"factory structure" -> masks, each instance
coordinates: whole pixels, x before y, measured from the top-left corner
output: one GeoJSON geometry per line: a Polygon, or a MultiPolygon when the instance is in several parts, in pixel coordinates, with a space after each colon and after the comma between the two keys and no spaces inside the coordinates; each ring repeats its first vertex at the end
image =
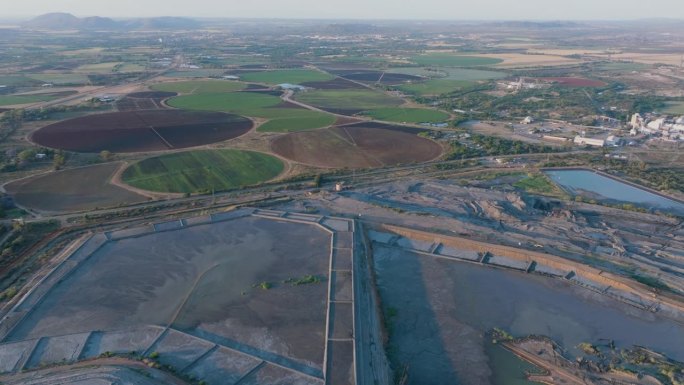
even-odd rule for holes
{"type": "Polygon", "coordinates": [[[661,137],[663,140],[676,141],[684,141],[684,116],[673,118],[665,116],[660,116],[652,114],[647,114],[643,116],[638,113],[633,114],[629,123],[630,129],[630,135],[635,136],[640,134],[644,135],[661,137]]]}

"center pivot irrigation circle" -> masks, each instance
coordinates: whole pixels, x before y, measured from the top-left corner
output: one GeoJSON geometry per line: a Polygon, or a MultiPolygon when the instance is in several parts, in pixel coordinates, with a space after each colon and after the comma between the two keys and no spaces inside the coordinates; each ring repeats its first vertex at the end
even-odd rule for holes
{"type": "Polygon", "coordinates": [[[91,153],[106,150],[113,152],[126,153],[179,149],[215,143],[235,138],[248,132],[253,126],[252,121],[242,116],[227,113],[175,110],[142,110],[99,114],[80,117],[46,126],[33,133],[30,140],[42,146],[70,151],[91,153]]]}

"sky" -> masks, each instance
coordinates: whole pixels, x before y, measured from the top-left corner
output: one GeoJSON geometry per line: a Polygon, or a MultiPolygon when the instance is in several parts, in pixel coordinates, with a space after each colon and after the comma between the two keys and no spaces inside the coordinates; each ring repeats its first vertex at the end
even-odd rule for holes
{"type": "Polygon", "coordinates": [[[80,16],[134,17],[167,16],[246,18],[297,18],[350,19],[434,19],[457,20],[613,20],[666,17],[671,18],[684,18],[684,1],[679,0],[466,0],[278,0],[43,0],[4,0],[0,17],[29,17],[50,12],[68,12],[80,16]]]}

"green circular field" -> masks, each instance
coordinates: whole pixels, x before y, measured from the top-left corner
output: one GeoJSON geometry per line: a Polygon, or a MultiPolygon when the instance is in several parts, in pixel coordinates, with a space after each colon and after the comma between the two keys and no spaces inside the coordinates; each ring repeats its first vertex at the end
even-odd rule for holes
{"type": "Polygon", "coordinates": [[[380,108],[395,107],[401,105],[404,101],[399,98],[391,96],[381,92],[365,89],[346,89],[342,90],[316,90],[304,92],[297,95],[296,99],[301,102],[321,108],[348,110],[357,110],[361,111],[380,108]]]}
{"type": "Polygon", "coordinates": [[[241,74],[240,77],[243,81],[260,83],[277,84],[285,83],[296,84],[308,82],[315,82],[326,81],[334,79],[334,76],[320,71],[305,69],[286,69],[282,70],[262,71],[241,74]]]}
{"type": "Polygon", "coordinates": [[[182,81],[162,83],[153,85],[151,88],[156,91],[175,92],[181,94],[203,94],[210,93],[231,92],[241,90],[245,87],[244,83],[226,80],[200,80],[196,81],[182,81]]]}
{"type": "Polygon", "coordinates": [[[197,94],[176,97],[166,101],[170,106],[181,109],[228,112],[246,116],[269,119],[265,124],[259,127],[258,131],[265,132],[289,132],[307,130],[329,126],[334,123],[335,117],[329,114],[302,108],[280,107],[283,102],[279,97],[270,94],[251,92],[236,92],[232,93],[219,93],[197,94]]]}
{"type": "Polygon", "coordinates": [[[365,111],[362,114],[377,120],[404,123],[431,123],[444,122],[450,118],[449,114],[437,110],[418,108],[385,108],[365,111]]]}
{"type": "Polygon", "coordinates": [[[212,191],[219,191],[259,184],[274,178],[280,174],[284,168],[283,162],[274,156],[251,151],[225,149],[227,150],[200,150],[174,153],[145,159],[130,166],[123,172],[122,177],[123,182],[134,187],[150,191],[168,193],[204,193],[212,191]]]}

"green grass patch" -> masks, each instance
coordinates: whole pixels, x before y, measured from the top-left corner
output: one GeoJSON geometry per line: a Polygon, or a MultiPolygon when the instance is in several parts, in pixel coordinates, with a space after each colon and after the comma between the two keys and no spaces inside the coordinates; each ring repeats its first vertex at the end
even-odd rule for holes
{"type": "Polygon", "coordinates": [[[415,94],[423,96],[432,95],[439,95],[456,91],[471,86],[476,82],[470,81],[443,79],[431,79],[424,82],[407,84],[397,87],[402,91],[409,94],[415,94]]]}
{"type": "Polygon", "coordinates": [[[503,60],[495,58],[472,56],[462,55],[447,53],[429,53],[431,54],[418,55],[411,58],[412,61],[420,65],[431,66],[454,67],[464,67],[481,66],[494,65],[503,62],[503,60]]]}
{"type": "Polygon", "coordinates": [[[526,192],[547,195],[559,195],[563,192],[546,176],[542,174],[528,174],[528,176],[513,184],[513,186],[526,192]]]}
{"type": "Polygon", "coordinates": [[[177,71],[171,71],[165,75],[169,77],[186,78],[194,78],[217,77],[222,76],[226,71],[223,69],[196,69],[177,71]]]}
{"type": "Polygon", "coordinates": [[[298,286],[312,284],[320,283],[322,282],[322,278],[315,275],[306,275],[306,276],[299,278],[290,278],[286,280],[283,281],[283,283],[290,284],[293,286],[298,286]]]}
{"type": "Polygon", "coordinates": [[[629,62],[611,62],[607,63],[603,63],[598,66],[598,70],[611,71],[637,71],[646,69],[652,67],[646,64],[629,62]]]}
{"type": "Polygon", "coordinates": [[[277,118],[273,118],[257,128],[257,132],[290,132],[314,129],[332,125],[335,121],[335,117],[332,115],[304,109],[276,109],[278,112],[283,114],[283,117],[277,118]]]}
{"type": "Polygon", "coordinates": [[[320,71],[303,69],[291,69],[287,70],[262,71],[246,73],[240,75],[241,80],[249,82],[276,84],[286,83],[297,84],[308,82],[321,81],[326,81],[334,79],[334,76],[320,71]]]}
{"type": "Polygon", "coordinates": [[[87,76],[83,74],[76,74],[66,73],[64,74],[34,74],[26,75],[33,79],[45,83],[49,83],[57,85],[72,84],[86,84],[90,81],[87,76]]]}
{"type": "Polygon", "coordinates": [[[283,102],[279,97],[267,94],[248,92],[237,92],[233,93],[213,94],[197,94],[173,98],[168,101],[169,106],[186,109],[226,112],[270,120],[258,128],[259,132],[287,132],[313,129],[332,125],[335,120],[334,116],[320,112],[297,108],[284,108],[276,107],[283,102]]]}
{"type": "Polygon", "coordinates": [[[323,108],[350,109],[354,109],[365,110],[399,106],[404,103],[402,99],[390,96],[383,93],[370,90],[316,90],[304,92],[297,95],[297,100],[307,104],[323,108]]]}
{"type": "Polygon", "coordinates": [[[27,104],[48,101],[56,99],[56,96],[40,95],[13,95],[1,96],[0,94],[0,106],[15,105],[27,104]]]}
{"type": "Polygon", "coordinates": [[[88,64],[82,65],[75,69],[75,72],[86,73],[106,74],[114,71],[115,67],[119,66],[124,63],[118,62],[104,62],[106,63],[88,64]]]}
{"type": "Polygon", "coordinates": [[[666,102],[665,105],[666,105],[664,109],[663,108],[663,112],[667,114],[684,115],[684,101],[682,102],[666,102]]]}
{"type": "Polygon", "coordinates": [[[438,110],[415,108],[382,108],[363,112],[362,114],[377,120],[396,122],[417,123],[428,122],[432,123],[437,122],[443,122],[449,119],[449,114],[438,110]]]}
{"type": "Polygon", "coordinates": [[[182,193],[204,193],[225,190],[262,183],[275,177],[283,171],[284,165],[278,158],[257,152],[237,150],[198,150],[168,154],[143,160],[128,167],[124,172],[122,176],[123,181],[132,186],[146,190],[159,192],[182,193]]]}
{"type": "Polygon", "coordinates": [[[151,87],[153,90],[170,92],[174,92],[182,94],[201,94],[212,93],[231,92],[240,90],[244,88],[245,84],[238,82],[226,80],[203,80],[201,81],[186,81],[172,82],[156,84],[151,87]]]}
{"type": "Polygon", "coordinates": [[[133,63],[124,63],[124,64],[118,67],[117,70],[118,72],[123,73],[137,72],[141,72],[146,70],[146,66],[141,64],[133,63]]]}
{"type": "Polygon", "coordinates": [[[30,86],[35,85],[39,82],[37,80],[26,76],[16,75],[2,75],[0,78],[0,85],[9,86],[30,86]]]}

